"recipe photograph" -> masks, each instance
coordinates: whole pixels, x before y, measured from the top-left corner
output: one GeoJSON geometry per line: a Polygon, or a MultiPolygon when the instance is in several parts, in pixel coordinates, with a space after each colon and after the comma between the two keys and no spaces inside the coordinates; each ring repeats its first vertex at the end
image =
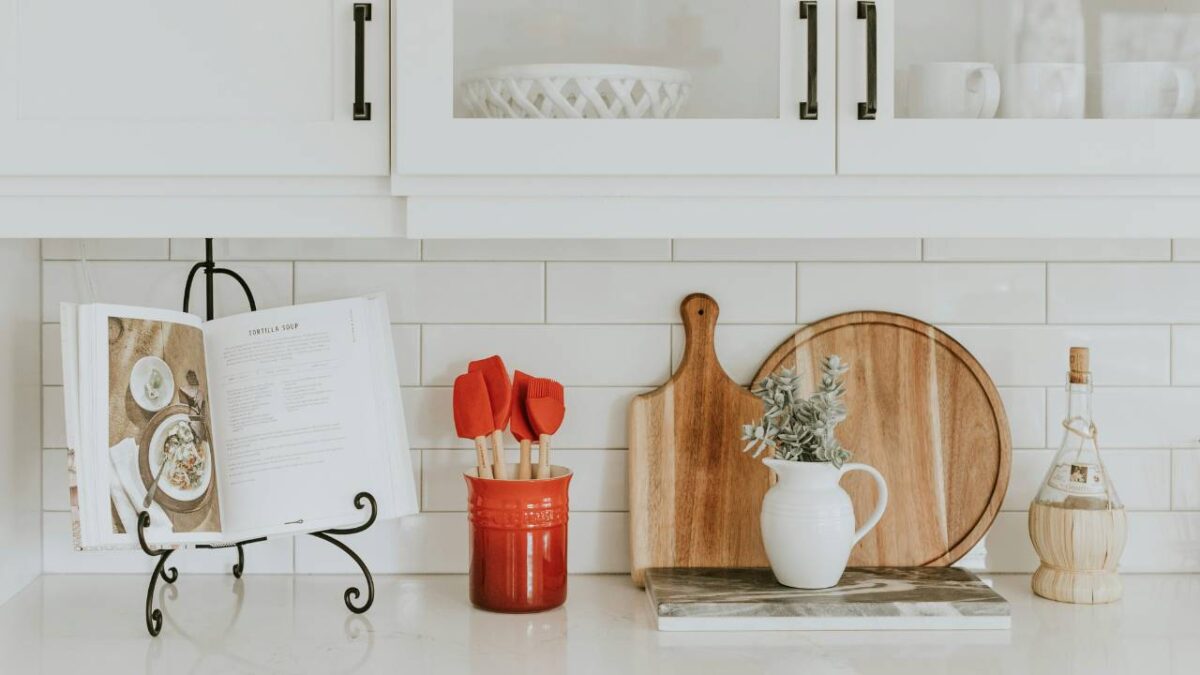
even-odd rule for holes
{"type": "Polygon", "coordinates": [[[199,328],[172,322],[109,316],[108,321],[108,397],[109,487],[115,533],[136,532],[138,513],[148,511],[151,519],[150,528],[165,528],[177,533],[221,531],[215,464],[212,446],[203,332],[199,328]]]}

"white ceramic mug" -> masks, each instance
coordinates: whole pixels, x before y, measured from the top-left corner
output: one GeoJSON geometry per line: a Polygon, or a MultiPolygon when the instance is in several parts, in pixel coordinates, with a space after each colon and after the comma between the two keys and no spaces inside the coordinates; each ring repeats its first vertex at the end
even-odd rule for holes
{"type": "Polygon", "coordinates": [[[908,116],[915,118],[991,118],[995,116],[1000,102],[1001,87],[997,71],[991,63],[959,62],[932,62],[909,66],[908,79],[908,116]]]}
{"type": "Polygon", "coordinates": [[[1086,71],[1084,64],[1076,63],[1033,62],[1006,64],[1001,71],[1002,93],[999,116],[1007,118],[1083,118],[1085,109],[1086,71]]]}
{"type": "Polygon", "coordinates": [[[1102,113],[1105,118],[1149,118],[1190,117],[1194,106],[1196,95],[1196,80],[1188,68],[1169,62],[1118,62],[1104,64],[1102,80],[1102,113]]]}

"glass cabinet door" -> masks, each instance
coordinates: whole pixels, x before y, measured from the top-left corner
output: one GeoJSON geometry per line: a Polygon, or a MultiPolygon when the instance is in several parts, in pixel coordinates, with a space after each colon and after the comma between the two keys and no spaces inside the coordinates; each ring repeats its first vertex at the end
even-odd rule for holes
{"type": "Polygon", "coordinates": [[[839,172],[858,174],[1056,174],[1099,175],[1200,173],[1200,0],[839,0],[839,172]]]}
{"type": "Polygon", "coordinates": [[[395,169],[400,175],[765,175],[834,173],[835,110],[836,0],[442,0],[396,0],[394,10],[395,169]]]}

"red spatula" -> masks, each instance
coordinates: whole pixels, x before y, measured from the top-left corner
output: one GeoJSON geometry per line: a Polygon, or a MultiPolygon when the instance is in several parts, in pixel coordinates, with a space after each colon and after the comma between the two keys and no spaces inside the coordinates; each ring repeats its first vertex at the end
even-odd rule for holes
{"type": "Polygon", "coordinates": [[[520,460],[518,478],[526,481],[532,477],[531,456],[531,445],[536,436],[530,422],[525,408],[528,385],[533,378],[519,370],[514,372],[511,405],[510,429],[514,437],[520,442],[520,460]]]}
{"type": "Polygon", "coordinates": [[[493,471],[488,460],[485,442],[485,438],[494,431],[495,425],[487,390],[483,376],[477,372],[470,372],[456,377],[453,389],[453,413],[458,437],[474,440],[477,456],[477,475],[481,478],[493,478],[493,471]]]}
{"type": "Polygon", "coordinates": [[[526,410],[533,428],[539,435],[539,450],[536,478],[550,478],[549,454],[550,450],[550,436],[557,432],[565,416],[565,403],[563,386],[554,380],[543,378],[535,378],[529,382],[526,398],[526,410]]]}
{"type": "Polygon", "coordinates": [[[479,373],[485,384],[494,425],[492,434],[493,450],[493,472],[496,479],[508,479],[504,458],[503,431],[509,424],[511,405],[511,383],[503,360],[496,354],[485,359],[469,362],[468,373],[479,373]]]}

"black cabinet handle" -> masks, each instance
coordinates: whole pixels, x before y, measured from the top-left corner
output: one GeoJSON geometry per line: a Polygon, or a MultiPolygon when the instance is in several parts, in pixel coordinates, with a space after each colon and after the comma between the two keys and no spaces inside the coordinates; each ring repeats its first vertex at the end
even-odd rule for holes
{"type": "Polygon", "coordinates": [[[353,7],[355,27],[355,98],[353,106],[353,120],[371,120],[371,103],[365,101],[365,22],[372,19],[372,5],[368,3],[355,3],[353,7]]]}
{"type": "Polygon", "coordinates": [[[817,2],[809,0],[804,0],[799,3],[799,19],[807,21],[807,100],[799,104],[799,117],[803,120],[818,120],[818,37],[817,2]]]}
{"type": "Polygon", "coordinates": [[[858,103],[858,120],[876,120],[878,95],[877,32],[877,24],[876,3],[868,0],[859,0],[857,4],[857,19],[866,20],[866,58],[867,74],[866,101],[858,103]]]}

